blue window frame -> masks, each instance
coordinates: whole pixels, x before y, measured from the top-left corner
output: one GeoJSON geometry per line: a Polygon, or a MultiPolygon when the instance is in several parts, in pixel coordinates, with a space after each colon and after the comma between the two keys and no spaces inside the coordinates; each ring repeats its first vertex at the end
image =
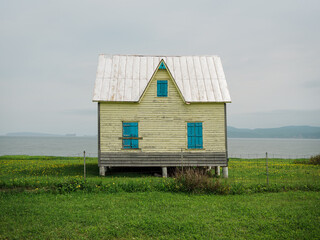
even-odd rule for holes
{"type": "Polygon", "coordinates": [[[202,133],[203,131],[201,122],[196,122],[192,123],[187,123],[188,144],[188,149],[202,149],[203,147],[203,135],[202,133]]]}
{"type": "Polygon", "coordinates": [[[157,83],[157,97],[167,97],[168,95],[168,81],[166,80],[158,80],[157,83]]]}
{"type": "Polygon", "coordinates": [[[123,122],[123,148],[126,149],[135,149],[139,148],[138,131],[138,123],[136,122],[123,122]]]}

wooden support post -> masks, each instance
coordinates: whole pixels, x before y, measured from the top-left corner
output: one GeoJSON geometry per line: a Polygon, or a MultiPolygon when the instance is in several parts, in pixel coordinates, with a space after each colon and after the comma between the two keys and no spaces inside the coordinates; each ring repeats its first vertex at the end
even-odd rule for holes
{"type": "Polygon", "coordinates": [[[228,167],[222,167],[223,177],[224,178],[228,178],[228,167]]]}
{"type": "Polygon", "coordinates": [[[166,178],[167,178],[167,167],[162,167],[162,176],[166,178]]]}
{"type": "Polygon", "coordinates": [[[105,166],[100,166],[99,169],[100,176],[105,176],[106,169],[105,166]]]}
{"type": "Polygon", "coordinates": [[[215,169],[215,174],[216,176],[220,176],[220,166],[216,166],[215,169]]]}
{"type": "Polygon", "coordinates": [[[181,147],[181,160],[182,172],[182,174],[184,169],[183,164],[183,150],[181,147]]]}

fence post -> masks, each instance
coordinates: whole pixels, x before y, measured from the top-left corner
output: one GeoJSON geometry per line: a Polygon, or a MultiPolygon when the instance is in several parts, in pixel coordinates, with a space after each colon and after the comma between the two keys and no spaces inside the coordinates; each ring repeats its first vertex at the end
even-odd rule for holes
{"type": "Polygon", "coordinates": [[[86,158],[85,151],[83,152],[84,156],[84,180],[86,180],[86,158]]]}
{"type": "Polygon", "coordinates": [[[266,151],[266,169],[267,181],[267,185],[269,185],[269,181],[268,168],[268,154],[266,151]]]}
{"type": "Polygon", "coordinates": [[[184,166],[183,161],[183,148],[181,148],[181,160],[182,170],[182,174],[184,170],[183,164],[184,166]]]}

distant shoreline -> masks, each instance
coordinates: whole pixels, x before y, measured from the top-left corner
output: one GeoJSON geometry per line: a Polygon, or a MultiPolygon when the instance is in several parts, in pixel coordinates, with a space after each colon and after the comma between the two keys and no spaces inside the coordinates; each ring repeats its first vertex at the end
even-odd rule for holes
{"type": "Polygon", "coordinates": [[[228,126],[227,130],[229,131],[227,133],[229,138],[270,138],[293,139],[320,139],[320,127],[302,126],[290,126],[275,128],[263,128],[251,129],[237,128],[229,126],[228,126]]]}
{"type": "MultiPolygon", "coordinates": [[[[22,136],[18,135],[14,136],[8,135],[0,135],[0,137],[17,138],[21,138],[25,137],[29,138],[97,138],[97,136],[90,135],[68,136],[63,135],[45,136],[36,136],[28,135],[22,136]]],[[[258,140],[274,140],[278,139],[285,140],[320,140],[320,138],[304,138],[290,137],[292,138],[286,137],[232,137],[229,136],[226,138],[231,139],[239,139],[258,140]]]]}
{"type": "MultiPolygon", "coordinates": [[[[254,129],[242,128],[236,128],[228,125],[227,130],[227,134],[228,138],[247,138],[256,139],[265,138],[263,139],[269,138],[273,139],[277,138],[282,139],[320,139],[320,127],[304,126],[289,126],[274,128],[258,128],[254,129]]],[[[97,137],[97,134],[89,135],[78,135],[75,133],[59,134],[55,134],[36,132],[11,132],[1,136],[14,137],[97,137]]]]}

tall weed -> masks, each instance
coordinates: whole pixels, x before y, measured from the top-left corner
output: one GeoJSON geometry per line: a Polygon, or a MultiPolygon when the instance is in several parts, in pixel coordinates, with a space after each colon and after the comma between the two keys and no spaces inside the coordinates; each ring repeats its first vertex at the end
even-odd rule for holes
{"type": "Polygon", "coordinates": [[[315,165],[320,165],[320,154],[319,154],[315,156],[313,156],[310,158],[310,162],[308,163],[315,165]]]}
{"type": "Polygon", "coordinates": [[[181,186],[181,191],[183,191],[193,193],[209,193],[224,194],[228,194],[230,190],[230,186],[226,183],[222,183],[219,178],[212,178],[204,169],[194,168],[188,168],[183,170],[179,169],[178,168],[175,174],[175,177],[177,184],[181,186]]]}

